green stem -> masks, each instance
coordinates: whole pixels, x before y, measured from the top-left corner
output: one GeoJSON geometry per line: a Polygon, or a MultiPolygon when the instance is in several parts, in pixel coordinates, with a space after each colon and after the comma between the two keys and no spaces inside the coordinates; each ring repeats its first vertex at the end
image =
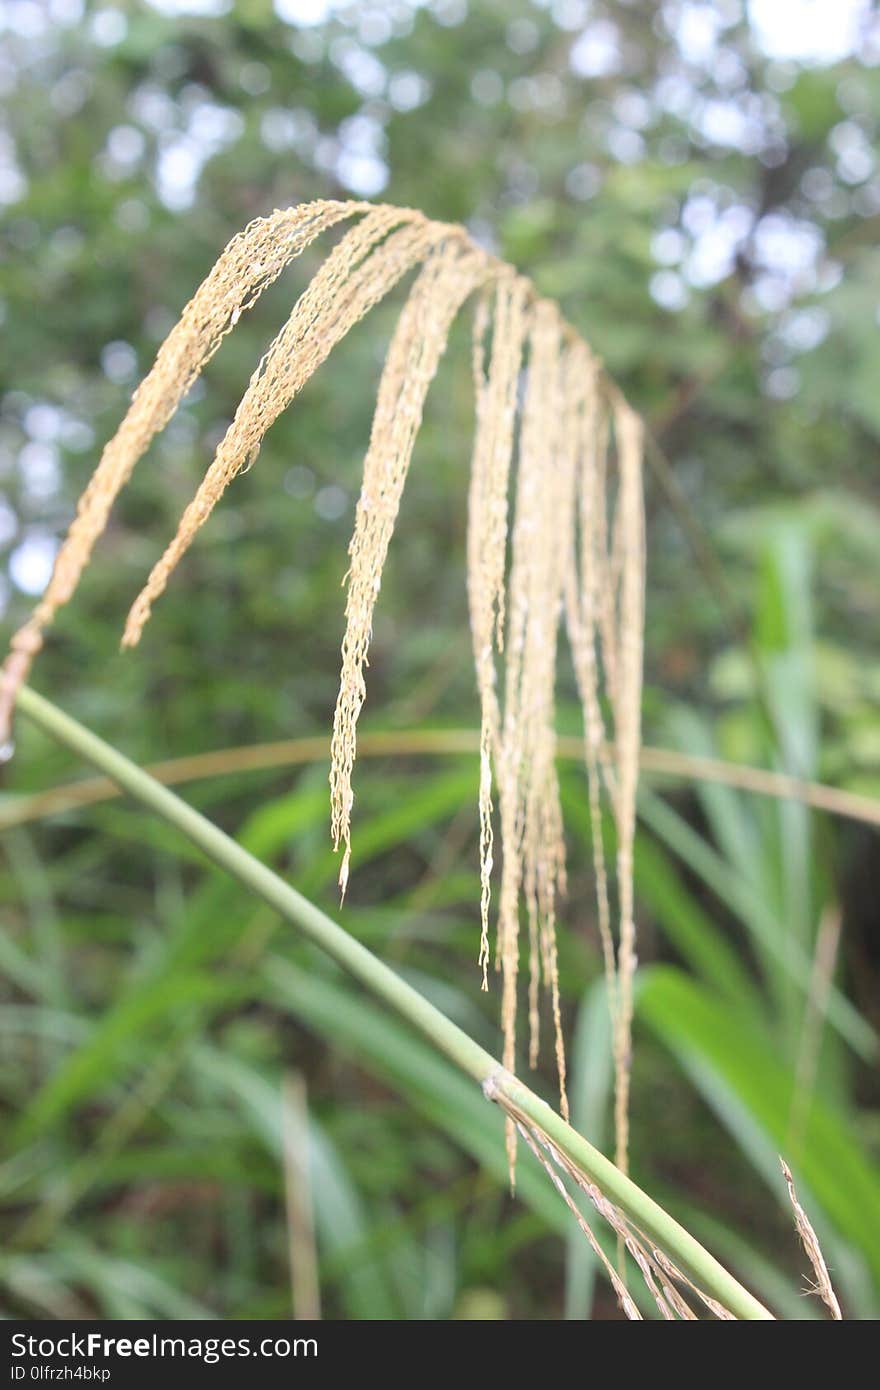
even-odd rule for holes
{"type": "Polygon", "coordinates": [[[524,1084],[503,1069],[501,1064],[353,937],[207,819],[109,745],[26,686],[18,694],[17,709],[33,723],[107,775],[125,791],[176,828],[210,858],[324,950],[375,995],[404,1018],[494,1098],[507,1102],[536,1126],[647,1236],[665,1251],[688,1277],[740,1319],[772,1319],[769,1311],[727,1272],[687,1231],[524,1084]]]}

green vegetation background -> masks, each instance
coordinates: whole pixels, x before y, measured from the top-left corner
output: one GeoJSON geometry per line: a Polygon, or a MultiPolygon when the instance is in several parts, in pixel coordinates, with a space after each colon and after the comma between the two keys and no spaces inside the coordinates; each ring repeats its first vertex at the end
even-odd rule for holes
{"type": "MultiPolygon", "coordinates": [[[[873,5],[850,52],[775,57],[739,3],[526,3],[156,0],[152,3],[8,2],[1,54],[0,192],[6,258],[0,270],[0,601],[7,632],[27,614],[78,495],[164,334],[227,240],[255,215],[317,197],[373,196],[463,223],[557,298],[647,419],[671,462],[678,504],[650,470],[645,740],[781,769],[880,795],[879,379],[880,31],[873,5]],[[717,556],[724,583],[697,561],[680,513],[717,556]]],[[[495,1119],[478,1096],[320,959],[131,805],[113,802],[6,830],[0,867],[0,1098],[4,1108],[2,1302],[8,1316],[288,1317],[290,1294],[280,1120],[282,1076],[300,1073],[309,1091],[311,1180],[325,1315],[350,1318],[614,1318],[614,1300],[545,1178],[523,1155],[519,1199],[509,1198],[495,1119]]],[[[641,975],[633,1076],[633,1173],[784,1317],[814,1316],[775,1155],[788,1156],[851,1318],[880,1312],[877,831],[715,787],[645,784],[637,852],[641,975]],[[811,962],[834,946],[842,922],[827,1016],[811,962]]],[[[238,328],[134,476],[79,593],[36,666],[35,685],[140,762],[330,730],[341,636],[346,548],[378,376],[395,306],[382,306],[342,345],[268,437],[256,465],[229,493],[181,567],[135,654],[118,654],[122,617],[200,477],[257,359],[318,261],[320,249],[298,261],[238,328]]],[[[496,1047],[498,998],[477,989],[476,759],[389,757],[357,767],[354,865],[344,922],[489,1046],[496,1047]]],[[[466,622],[463,544],[472,404],[465,315],[433,389],[383,587],[371,655],[365,729],[474,727],[478,716],[466,622]]],[[[335,913],[324,762],[193,783],[184,794],[335,913]]],[[[582,774],[564,772],[572,876],[560,954],[577,1123],[607,1145],[608,1053],[582,774]]],[[[22,728],[2,798],[82,775],[69,757],[22,728]]],[[[578,730],[567,665],[560,674],[560,728],[578,730]]],[[[537,1082],[552,1094],[550,1058],[537,1082]]]]}

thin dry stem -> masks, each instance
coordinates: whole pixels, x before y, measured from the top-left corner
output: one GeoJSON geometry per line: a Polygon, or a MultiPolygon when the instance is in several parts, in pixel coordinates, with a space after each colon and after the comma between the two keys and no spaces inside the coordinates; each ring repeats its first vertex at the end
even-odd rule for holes
{"type": "Polygon", "coordinates": [[[795,1217],[796,1229],[815,1276],[815,1286],[809,1291],[818,1295],[829,1310],[833,1320],[842,1320],[842,1312],[831,1282],[829,1272],[814,1229],[798,1199],[791,1170],[780,1155],[779,1161],[786,1182],[795,1217]]]}
{"type": "Polygon", "coordinates": [[[650,1244],[627,1220],[622,1213],[582,1171],[564,1154],[560,1152],[545,1132],[522,1114],[509,1098],[497,1091],[492,1095],[502,1107],[548,1175],[605,1269],[623,1311],[628,1318],[638,1319],[642,1316],[628,1291],[622,1271],[615,1268],[597,1240],[593,1231],[564,1181],[565,1176],[586,1196],[636,1264],[651,1297],[665,1320],[698,1320],[678,1286],[682,1284],[693,1291],[716,1316],[723,1320],[736,1320],[731,1312],[705,1294],[682,1273],[667,1255],[650,1244]]]}
{"type": "Polygon", "coordinates": [[[622,1280],[597,1239],[591,1227],[569,1192],[559,1173],[545,1153],[546,1140],[538,1131],[521,1122],[517,1122],[517,1128],[572,1214],[595,1254],[604,1268],[617,1296],[620,1307],[628,1320],[643,1320],[642,1315],[622,1280]]]}
{"type": "MultiPolygon", "coordinates": [[[[804,803],[867,824],[880,824],[880,802],[817,783],[800,784],[796,794],[790,789],[788,777],[758,768],[682,754],[677,751],[643,745],[640,751],[640,771],[697,782],[704,781],[748,789],[755,794],[788,799],[797,794],[804,803]]],[[[322,760],[326,755],[326,739],[321,736],[229,747],[146,765],[146,769],[154,779],[171,786],[220,775],[276,770],[322,760]]],[[[106,777],[89,777],[59,784],[36,793],[8,796],[0,805],[0,830],[65,813],[118,797],[120,789],[106,777]]],[[[419,729],[369,730],[359,741],[359,756],[455,756],[465,753],[480,754],[480,729],[419,729]]],[[[557,755],[563,762],[583,759],[583,738],[562,736],[557,740],[557,755]]]]}

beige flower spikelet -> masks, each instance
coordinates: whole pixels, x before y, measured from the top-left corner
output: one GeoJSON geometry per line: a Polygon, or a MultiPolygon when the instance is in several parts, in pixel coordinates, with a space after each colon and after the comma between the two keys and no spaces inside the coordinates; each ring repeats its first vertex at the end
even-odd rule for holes
{"type": "MultiPolygon", "coordinates": [[[[15,697],[58,609],[70,599],[118,494],[139,459],[244,311],[319,234],[352,217],[358,219],[331,250],[260,362],[198,489],[128,614],[122,644],[134,646],[177,565],[232,481],[253,465],[267,431],[344,336],[410,272],[417,272],[391,340],[381,378],[350,549],[341,675],[331,743],[331,835],[342,856],[339,878],[343,895],[349,878],[356,730],[366,695],[365,673],[376,599],[428,393],[454,320],[468,298],[477,294],[473,347],[476,420],[468,497],[467,586],[481,724],[479,789],[480,917],[479,963],[483,987],[488,986],[496,830],[501,851],[494,964],[501,975],[504,1066],[515,1070],[522,947],[526,941],[529,1061],[538,1063],[542,986],[548,993],[563,1114],[568,1110],[555,930],[566,883],[563,823],[556,764],[555,693],[559,629],[564,618],[581,703],[600,934],[614,1016],[617,1159],[626,1167],[635,937],[632,862],[640,725],[644,568],[641,424],[584,342],[527,280],[474,244],[462,228],[430,221],[415,210],[360,203],[318,202],[256,220],[230,242],[169,335],[83,494],[45,595],[13,641],[0,680],[0,742],[6,735],[15,697]],[[606,802],[615,821],[617,850],[614,873],[604,856],[601,829],[606,802]]],[[[688,1315],[656,1261],[648,1270],[661,1305],[680,1317],[688,1315]]],[[[516,1116],[507,1116],[511,1171],[515,1152],[516,1116]]]]}

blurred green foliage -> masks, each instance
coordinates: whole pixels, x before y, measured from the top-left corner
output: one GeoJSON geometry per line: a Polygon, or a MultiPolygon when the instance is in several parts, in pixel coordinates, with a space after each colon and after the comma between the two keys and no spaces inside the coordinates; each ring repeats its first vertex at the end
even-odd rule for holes
{"type": "MultiPolygon", "coordinates": [[[[0,270],[0,605],[11,629],[38,593],[75,500],[162,338],[223,245],[254,215],[316,197],[375,196],[459,221],[555,295],[646,417],[670,460],[680,502],[723,563],[725,594],[704,577],[657,476],[648,473],[649,567],[645,737],[880,794],[878,498],[880,28],[874,5],[606,0],[432,0],[144,0],[8,0],[2,10],[0,176],[5,258],[0,270]]],[[[325,1313],[345,1317],[615,1317],[614,1302],[543,1175],[522,1157],[518,1200],[509,1198],[495,1118],[470,1087],[164,830],[127,805],[109,803],[4,835],[0,1099],[14,1120],[0,1170],[3,1305],[13,1316],[286,1316],[290,1305],[279,1116],[283,1072],[305,1075],[312,1114],[310,1161],[325,1313]]],[[[719,787],[644,788],[637,860],[641,974],[633,1081],[634,1173],[785,1317],[813,1316],[775,1153],[790,1159],[849,1317],[876,1317],[879,1308],[877,833],[719,787]],[[840,906],[843,926],[826,1021],[808,1003],[820,928],[840,906]]],[[[123,613],[191,494],[261,352],[317,263],[319,248],[293,267],[236,330],[134,476],[81,589],[37,665],[36,684],[139,761],[328,730],[337,681],[347,537],[393,303],[353,332],[266,440],[256,467],[232,489],[187,557],[136,653],[116,652],[123,613]]],[[[477,989],[475,761],[386,758],[358,767],[354,870],[345,922],[487,1045],[495,1047],[497,999],[477,989]]],[[[367,714],[373,728],[474,725],[477,710],[466,623],[463,542],[472,399],[464,322],[433,389],[376,616],[367,714]]],[[[334,912],[324,764],[198,783],[187,795],[334,912]]],[[[583,777],[564,772],[572,875],[561,968],[579,1124],[600,1143],[607,1116],[608,1066],[583,777]]],[[[3,794],[50,786],[80,771],[38,736],[22,729],[3,794]]],[[[562,723],[576,730],[568,671],[561,674],[562,723]]]]}

